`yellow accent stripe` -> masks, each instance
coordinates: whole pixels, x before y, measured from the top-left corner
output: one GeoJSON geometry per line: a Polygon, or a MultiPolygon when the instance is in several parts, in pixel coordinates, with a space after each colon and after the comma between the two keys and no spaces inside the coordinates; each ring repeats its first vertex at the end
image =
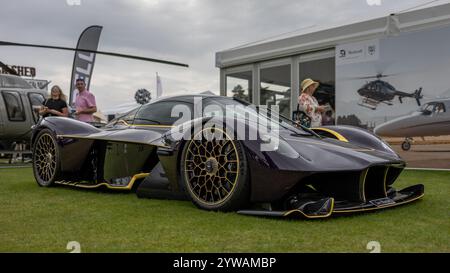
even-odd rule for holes
{"type": "Polygon", "coordinates": [[[367,175],[368,171],[369,173],[369,168],[366,169],[361,172],[360,176],[359,187],[360,191],[359,193],[360,197],[364,203],[366,203],[365,188],[366,181],[367,175]]]}
{"type": "Polygon", "coordinates": [[[79,135],[61,134],[62,135],[57,135],[57,138],[65,138],[80,139],[97,140],[115,142],[124,143],[135,144],[148,145],[153,146],[166,148],[170,148],[170,146],[162,145],[151,143],[150,144],[139,142],[141,141],[134,141],[122,139],[101,138],[97,138],[88,136],[79,135]]]}
{"type": "Polygon", "coordinates": [[[133,176],[127,186],[113,186],[110,184],[106,182],[98,183],[100,184],[90,185],[76,184],[60,182],[54,182],[58,184],[72,186],[82,188],[91,189],[98,188],[102,186],[105,186],[110,189],[117,190],[131,190],[136,180],[147,177],[150,173],[141,173],[133,176]]]}
{"type": "Polygon", "coordinates": [[[342,210],[334,211],[334,213],[346,213],[359,212],[376,210],[381,209],[398,206],[412,202],[421,198],[425,195],[423,194],[419,196],[410,200],[404,201],[400,203],[390,204],[392,205],[387,205],[379,207],[371,208],[365,208],[349,210],[342,210]]]}
{"type": "Polygon", "coordinates": [[[123,123],[127,126],[131,126],[129,127],[133,126],[142,127],[147,127],[164,128],[173,128],[176,126],[169,125],[165,125],[149,124],[132,124],[132,125],[123,120],[122,120],[117,121],[123,123]]]}
{"type": "Polygon", "coordinates": [[[326,128],[320,127],[318,128],[312,128],[312,130],[321,130],[329,133],[336,137],[339,140],[345,142],[349,142],[346,138],[339,133],[333,130],[326,128]]]}
{"type": "Polygon", "coordinates": [[[348,210],[340,210],[334,211],[334,200],[332,197],[332,206],[329,213],[327,215],[315,216],[310,216],[301,211],[297,209],[295,210],[288,211],[282,216],[287,216],[291,214],[291,213],[298,212],[305,216],[305,217],[313,219],[314,218],[325,218],[330,216],[331,214],[336,213],[347,213],[360,212],[376,210],[388,208],[402,205],[410,203],[419,199],[423,197],[426,194],[423,194],[419,196],[410,200],[405,201],[400,203],[396,203],[391,205],[381,206],[383,207],[367,208],[348,210]]]}
{"type": "Polygon", "coordinates": [[[311,219],[318,218],[324,218],[328,217],[333,213],[334,205],[334,198],[331,198],[331,202],[332,202],[330,210],[328,214],[324,215],[318,215],[312,216],[314,215],[308,215],[304,213],[304,212],[298,209],[288,211],[282,215],[285,217],[291,214],[291,213],[298,212],[300,213],[307,218],[311,219]]]}
{"type": "MultiPolygon", "coordinates": [[[[349,148],[338,146],[325,142],[318,142],[313,144],[314,145],[320,145],[334,148],[339,147],[343,149],[349,149],[349,148]]],[[[308,140],[306,141],[302,141],[301,139],[295,139],[286,137],[285,140],[287,140],[299,142],[310,144],[312,143],[308,140]]],[[[368,148],[362,148],[358,149],[350,148],[355,151],[365,152],[369,151],[374,151],[374,149],[368,148]]]]}
{"type": "Polygon", "coordinates": [[[385,197],[387,197],[387,176],[390,169],[390,166],[386,166],[388,167],[386,168],[384,173],[383,188],[385,197]]]}

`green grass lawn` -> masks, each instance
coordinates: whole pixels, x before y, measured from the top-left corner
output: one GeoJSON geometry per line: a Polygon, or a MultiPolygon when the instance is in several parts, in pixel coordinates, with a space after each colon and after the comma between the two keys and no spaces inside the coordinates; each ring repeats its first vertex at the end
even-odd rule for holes
{"type": "Polygon", "coordinates": [[[380,241],[382,252],[450,252],[450,172],[414,171],[405,171],[396,183],[397,188],[424,182],[426,195],[423,200],[401,207],[370,213],[317,220],[294,220],[274,219],[243,216],[233,213],[220,213],[203,211],[196,208],[190,202],[161,200],[139,199],[132,193],[112,193],[63,187],[45,188],[38,187],[33,177],[31,168],[0,169],[0,252],[68,252],[65,247],[69,241],[78,241],[81,245],[81,252],[370,252],[365,248],[369,241],[380,241]]]}

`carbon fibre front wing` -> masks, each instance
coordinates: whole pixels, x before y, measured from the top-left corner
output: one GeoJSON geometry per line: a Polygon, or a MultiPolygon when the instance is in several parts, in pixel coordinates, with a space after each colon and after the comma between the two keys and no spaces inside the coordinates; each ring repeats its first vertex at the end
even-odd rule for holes
{"type": "Polygon", "coordinates": [[[371,200],[365,203],[355,202],[336,200],[332,197],[324,198],[302,202],[300,206],[296,208],[287,210],[264,210],[260,209],[256,210],[242,210],[238,211],[239,214],[256,216],[271,217],[302,218],[312,219],[317,218],[324,218],[342,214],[357,213],[380,210],[407,204],[420,199],[424,196],[424,185],[419,184],[397,191],[391,188],[387,197],[371,200]]]}

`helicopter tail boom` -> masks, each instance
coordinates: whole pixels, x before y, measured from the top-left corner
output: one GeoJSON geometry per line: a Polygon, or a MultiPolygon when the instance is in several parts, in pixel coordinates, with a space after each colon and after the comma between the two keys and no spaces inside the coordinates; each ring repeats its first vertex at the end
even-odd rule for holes
{"type": "Polygon", "coordinates": [[[419,106],[421,106],[420,98],[421,99],[423,98],[422,91],[423,88],[421,86],[420,88],[416,90],[412,93],[408,93],[400,91],[396,91],[396,93],[398,96],[400,103],[403,103],[403,100],[401,100],[405,97],[408,97],[415,98],[418,105],[419,106]]]}

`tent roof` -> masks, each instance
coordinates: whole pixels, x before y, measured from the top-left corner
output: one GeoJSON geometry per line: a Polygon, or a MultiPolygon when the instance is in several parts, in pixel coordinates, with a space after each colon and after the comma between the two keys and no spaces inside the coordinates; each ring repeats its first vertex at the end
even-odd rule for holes
{"type": "Polygon", "coordinates": [[[408,32],[421,30],[436,27],[450,25],[450,4],[444,4],[431,7],[364,21],[325,29],[321,28],[307,28],[309,32],[290,37],[267,41],[217,52],[216,55],[216,67],[220,68],[224,68],[290,56],[303,53],[333,48],[338,45],[348,43],[384,37],[401,32],[408,32]]]}

